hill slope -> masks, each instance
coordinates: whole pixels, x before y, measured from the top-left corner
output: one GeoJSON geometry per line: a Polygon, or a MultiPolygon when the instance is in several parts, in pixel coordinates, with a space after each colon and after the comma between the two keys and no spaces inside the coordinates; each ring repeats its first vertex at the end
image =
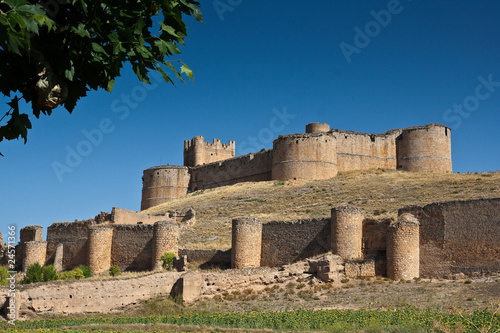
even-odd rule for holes
{"type": "Polygon", "coordinates": [[[379,218],[396,217],[398,209],[406,205],[416,204],[423,205],[438,201],[493,197],[500,197],[500,172],[473,174],[423,174],[389,170],[370,170],[339,173],[337,177],[327,180],[303,181],[275,181],[244,183],[190,193],[184,198],[153,207],[143,212],[154,214],[161,214],[171,211],[193,207],[197,214],[197,222],[194,227],[185,229],[181,232],[180,245],[187,248],[216,248],[225,249],[231,247],[231,219],[238,217],[256,217],[265,222],[276,220],[289,220],[293,219],[330,216],[330,209],[335,206],[350,204],[362,209],[367,217],[379,218]]]}

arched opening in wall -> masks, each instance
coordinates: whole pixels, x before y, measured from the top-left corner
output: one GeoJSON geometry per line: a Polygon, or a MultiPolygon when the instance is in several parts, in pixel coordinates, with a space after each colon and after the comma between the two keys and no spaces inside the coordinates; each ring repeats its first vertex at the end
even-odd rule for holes
{"type": "Polygon", "coordinates": [[[448,136],[448,128],[445,128],[445,136],[448,136]]]}
{"type": "Polygon", "coordinates": [[[375,142],[375,136],[374,135],[370,135],[371,142],[375,142]]]}
{"type": "Polygon", "coordinates": [[[296,140],[296,144],[300,143],[299,142],[299,140],[296,140]]]}

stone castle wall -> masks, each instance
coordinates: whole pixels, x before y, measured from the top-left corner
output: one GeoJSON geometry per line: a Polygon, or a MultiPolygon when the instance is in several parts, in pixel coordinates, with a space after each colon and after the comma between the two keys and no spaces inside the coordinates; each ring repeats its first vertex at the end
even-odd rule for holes
{"type": "Polygon", "coordinates": [[[273,154],[272,149],[260,152],[241,156],[218,162],[208,164],[191,169],[191,177],[190,190],[193,191],[229,185],[249,181],[266,181],[271,180],[271,174],[273,154]]]}
{"type": "Polygon", "coordinates": [[[337,159],[338,171],[362,170],[382,168],[385,169],[396,169],[396,138],[401,132],[401,130],[392,130],[382,134],[369,134],[338,130],[332,130],[337,139],[337,159]]]}
{"type": "Polygon", "coordinates": [[[362,236],[364,215],[358,208],[351,206],[343,206],[332,208],[331,213],[331,244],[332,253],[338,255],[345,260],[349,260],[362,258],[362,236]]]}
{"type": "Polygon", "coordinates": [[[69,269],[82,264],[87,266],[88,250],[88,228],[96,223],[92,221],[77,221],[73,222],[61,222],[53,224],[47,228],[47,258],[49,262],[54,262],[56,250],[58,244],[63,244],[63,250],[62,269],[69,269]]]}
{"type": "Polygon", "coordinates": [[[235,156],[235,142],[230,140],[228,144],[222,144],[220,139],[213,139],[213,143],[205,142],[203,136],[197,136],[192,139],[184,141],[184,165],[187,166],[193,167],[231,158],[235,156]]]}
{"type": "Polygon", "coordinates": [[[420,259],[419,252],[419,221],[412,215],[408,213],[404,213],[398,217],[397,221],[390,224],[389,228],[387,246],[387,276],[394,280],[398,280],[402,279],[407,280],[420,277],[419,266],[420,259]]]}
{"type": "Polygon", "coordinates": [[[131,225],[140,224],[153,224],[158,221],[171,220],[170,216],[168,214],[160,215],[154,215],[137,212],[131,210],[123,209],[117,207],[113,207],[111,214],[111,223],[123,225],[124,224],[133,224],[131,225]]]}
{"type": "Polygon", "coordinates": [[[112,265],[118,265],[122,271],[142,271],[151,269],[151,262],[153,247],[153,225],[149,224],[150,225],[117,225],[113,226],[112,244],[111,253],[111,261],[112,265]]]}
{"type": "Polygon", "coordinates": [[[274,140],[273,145],[273,153],[272,176],[272,180],[309,179],[328,179],[337,176],[337,144],[336,137],[328,133],[313,133],[309,134],[299,134],[287,135],[274,140]]]}
{"type": "Polygon", "coordinates": [[[213,143],[205,142],[201,135],[185,142],[184,151],[184,166],[160,166],[144,170],[144,180],[141,210],[169,201],[184,197],[187,192],[251,181],[310,179],[328,179],[336,176],[338,171],[349,171],[381,168],[430,173],[447,173],[452,171],[450,129],[445,126],[436,124],[391,130],[381,134],[371,134],[333,129],[327,124],[321,123],[306,124],[306,133],[280,136],[273,141],[273,149],[234,158],[235,142],[230,140],[228,144],[223,144],[216,138],[213,143]]]}
{"type": "Polygon", "coordinates": [[[500,239],[500,198],[460,201],[453,201],[429,204],[423,207],[417,206],[408,206],[400,209],[399,214],[407,212],[412,214],[420,221],[420,276],[425,277],[449,277],[460,272],[468,276],[494,273],[500,271],[500,262],[499,258],[500,246],[498,239],[500,239]]]}
{"type": "Polygon", "coordinates": [[[397,168],[408,171],[427,173],[452,173],[450,128],[437,124],[432,125],[412,127],[402,130],[402,134],[398,136],[396,141],[397,155],[397,168]]]}
{"type": "Polygon", "coordinates": [[[167,165],[154,167],[144,170],[143,177],[143,185],[141,205],[141,211],[165,202],[171,201],[184,196],[187,194],[190,178],[188,168],[183,166],[171,166],[167,165]]]}
{"type": "Polygon", "coordinates": [[[21,229],[20,232],[20,243],[24,243],[30,241],[43,241],[43,226],[33,225],[31,226],[27,226],[21,229]]]}
{"type": "Polygon", "coordinates": [[[263,224],[262,231],[262,235],[261,266],[273,267],[294,262],[303,259],[330,251],[330,218],[321,218],[319,219],[304,219],[288,221],[274,221],[263,224]]]}
{"type": "Polygon", "coordinates": [[[262,223],[260,220],[252,218],[240,218],[232,220],[232,240],[231,263],[231,268],[238,268],[259,267],[261,264],[261,249],[263,230],[262,223]]]}

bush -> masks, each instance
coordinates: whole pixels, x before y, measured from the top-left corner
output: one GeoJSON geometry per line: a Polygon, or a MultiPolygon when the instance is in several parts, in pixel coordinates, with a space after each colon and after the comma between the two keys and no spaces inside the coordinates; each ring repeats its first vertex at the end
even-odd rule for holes
{"type": "Polygon", "coordinates": [[[118,265],[113,265],[115,266],[111,266],[109,270],[109,274],[114,277],[115,276],[121,275],[121,271],[118,265]]]}
{"type": "Polygon", "coordinates": [[[73,269],[74,270],[63,272],[58,274],[58,278],[62,280],[75,279],[79,280],[85,278],[84,273],[79,267],[77,267],[73,269]]]}
{"type": "Polygon", "coordinates": [[[31,283],[42,282],[43,281],[43,277],[42,268],[39,263],[36,263],[29,266],[28,265],[27,271],[25,276],[21,282],[23,284],[27,284],[31,283]]]}
{"type": "Polygon", "coordinates": [[[85,278],[93,277],[92,276],[92,272],[90,268],[88,266],[84,265],[79,265],[77,268],[81,269],[85,278]]]}
{"type": "Polygon", "coordinates": [[[10,278],[10,274],[8,272],[8,268],[6,267],[0,267],[0,286],[7,286],[8,284],[7,278],[10,278]]]}
{"type": "Polygon", "coordinates": [[[58,280],[58,276],[57,272],[54,268],[53,265],[47,265],[49,266],[44,266],[42,267],[42,271],[43,281],[46,282],[51,281],[58,280]]]}
{"type": "Polygon", "coordinates": [[[174,253],[166,252],[165,252],[163,256],[159,259],[162,261],[162,265],[163,269],[169,269],[173,267],[173,263],[174,259],[176,256],[174,253]]]}

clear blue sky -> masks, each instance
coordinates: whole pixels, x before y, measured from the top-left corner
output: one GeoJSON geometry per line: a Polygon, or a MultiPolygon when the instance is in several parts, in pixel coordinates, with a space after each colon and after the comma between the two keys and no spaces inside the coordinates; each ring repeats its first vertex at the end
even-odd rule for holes
{"type": "Polygon", "coordinates": [[[0,159],[0,230],[6,239],[7,225],[14,224],[20,227],[36,224],[45,228],[54,222],[90,218],[115,206],[133,210],[140,209],[142,169],[161,164],[183,165],[183,141],[202,134],[207,139],[236,140],[237,155],[272,147],[271,132],[273,137],[283,134],[304,132],[305,124],[311,122],[327,122],[334,128],[372,133],[434,122],[452,127],[452,156],[454,172],[495,171],[500,169],[500,31],[499,26],[500,2],[496,1],[350,1],[281,1],[219,0],[203,2],[204,25],[189,18],[188,38],[181,59],[195,71],[195,80],[174,87],[163,82],[145,89],[127,67],[112,93],[94,92],[80,101],[72,115],[60,107],[50,117],[32,118],[33,127],[26,145],[21,141],[1,142],[0,150],[6,156],[0,159]],[[68,151],[79,149],[86,154],[80,159],[67,159],[68,151]],[[58,162],[72,171],[57,175],[53,168],[58,162]],[[83,132],[94,133],[94,143],[89,143],[83,132]],[[101,137],[95,134],[97,129],[106,131],[101,137]]]}

